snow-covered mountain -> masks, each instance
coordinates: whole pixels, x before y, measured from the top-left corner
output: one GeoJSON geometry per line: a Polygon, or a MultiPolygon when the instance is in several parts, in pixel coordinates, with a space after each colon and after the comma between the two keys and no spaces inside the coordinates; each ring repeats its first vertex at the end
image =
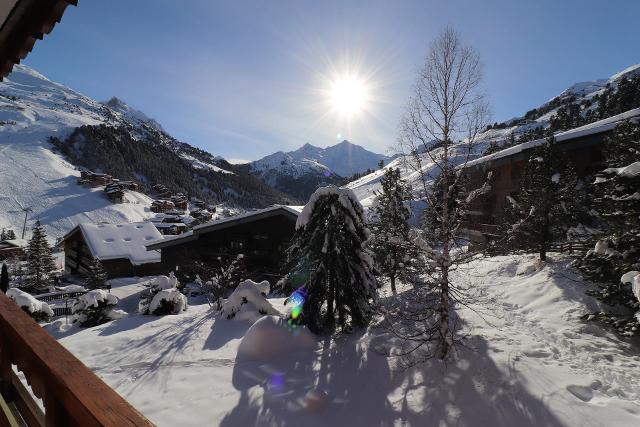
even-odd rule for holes
{"type": "MultiPolygon", "coordinates": [[[[483,156],[490,144],[495,144],[499,147],[511,142],[511,134],[515,143],[531,137],[528,133],[548,128],[562,109],[567,110],[570,106],[574,106],[578,115],[588,122],[589,115],[597,112],[598,108],[602,108],[598,101],[616,91],[622,79],[631,79],[640,75],[640,63],[629,67],[608,78],[574,84],[547,102],[523,115],[498,124],[493,125],[479,136],[471,151],[471,159],[483,156]]],[[[413,162],[410,157],[399,156],[389,163],[381,170],[377,170],[347,184],[355,193],[365,207],[369,207],[376,199],[375,193],[381,189],[380,180],[387,168],[400,168],[402,177],[417,191],[420,189],[417,168],[412,166],[413,162]]],[[[437,175],[437,168],[431,159],[436,158],[441,154],[442,149],[438,148],[429,154],[422,154],[422,170],[431,176],[437,175]]],[[[467,152],[463,144],[452,149],[451,155],[454,163],[460,163],[468,159],[467,152]]],[[[616,111],[605,112],[609,116],[620,113],[616,111]]],[[[636,108],[640,105],[636,105],[629,108],[636,108]]]]}
{"type": "Polygon", "coordinates": [[[345,178],[371,170],[377,169],[380,161],[387,163],[391,157],[369,151],[362,147],[345,140],[338,144],[324,148],[314,146],[308,143],[296,150],[288,152],[279,151],[251,163],[249,167],[252,173],[258,176],[271,186],[301,199],[305,199],[320,185],[341,182],[345,178]]]}
{"type": "Polygon", "coordinates": [[[371,152],[360,146],[345,140],[338,144],[324,148],[317,147],[308,143],[296,150],[288,152],[277,152],[251,163],[252,167],[255,171],[262,171],[276,168],[295,176],[311,171],[327,172],[344,177],[349,177],[356,173],[361,173],[369,169],[376,169],[381,159],[386,163],[390,158],[384,155],[371,152]]]}
{"type": "Polygon", "coordinates": [[[143,193],[127,192],[126,199],[129,203],[111,205],[100,189],[88,189],[76,184],[80,165],[112,174],[121,179],[136,179],[145,190],[162,178],[172,191],[191,190],[191,194],[218,202],[223,201],[241,205],[254,203],[266,205],[288,199],[249,174],[239,171],[222,159],[175,139],[165,132],[160,124],[115,97],[103,104],[51,80],[27,66],[16,65],[13,72],[0,85],[0,227],[12,228],[20,235],[24,218],[23,208],[31,207],[29,224],[38,217],[44,223],[50,236],[59,237],[81,221],[104,222],[139,221],[149,216],[150,198],[143,193]],[[115,142],[125,143],[136,153],[153,153],[155,162],[141,165],[137,157],[123,154],[115,142]],[[122,167],[116,172],[109,170],[112,166],[122,167]],[[50,140],[58,143],[55,149],[50,140]]]}

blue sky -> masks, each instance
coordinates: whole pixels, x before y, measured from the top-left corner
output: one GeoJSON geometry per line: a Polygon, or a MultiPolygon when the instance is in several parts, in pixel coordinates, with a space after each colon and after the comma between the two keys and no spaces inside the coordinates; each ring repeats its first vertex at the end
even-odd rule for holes
{"type": "Polygon", "coordinates": [[[226,158],[253,160],[278,150],[291,150],[307,142],[319,146],[328,146],[345,139],[382,153],[395,144],[398,123],[418,69],[432,39],[448,24],[458,30],[464,41],[478,49],[484,64],[484,88],[489,97],[495,121],[501,121],[523,113],[554,96],[575,82],[605,77],[640,61],[638,47],[640,40],[640,1],[498,1],[463,0],[433,1],[310,1],[116,0],[102,1],[80,0],[78,7],[69,7],[61,22],[24,62],[51,78],[101,101],[115,95],[159,121],[173,136],[226,158]],[[369,95],[366,111],[349,121],[331,112],[326,93],[332,79],[346,73],[356,74],[366,81],[369,95]]]}

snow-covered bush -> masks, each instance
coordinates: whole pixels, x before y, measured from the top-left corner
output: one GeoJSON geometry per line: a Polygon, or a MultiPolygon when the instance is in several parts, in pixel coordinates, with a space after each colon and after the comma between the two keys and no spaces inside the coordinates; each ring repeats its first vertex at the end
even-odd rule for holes
{"type": "Polygon", "coordinates": [[[269,303],[265,296],[269,291],[269,282],[265,281],[258,283],[251,280],[245,280],[239,284],[229,297],[222,303],[221,313],[228,319],[232,319],[254,321],[264,315],[277,315],[281,314],[269,303]]]}
{"type": "Polygon", "coordinates": [[[54,313],[47,303],[38,300],[28,293],[16,288],[11,288],[5,294],[11,299],[35,320],[39,322],[48,320],[52,317],[54,313]]]}
{"type": "Polygon", "coordinates": [[[92,327],[112,320],[116,320],[125,317],[127,314],[123,311],[115,308],[118,302],[118,298],[104,290],[100,289],[90,291],[79,297],[72,307],[72,313],[74,316],[74,322],[78,322],[82,327],[92,327]]]}
{"type": "Polygon", "coordinates": [[[172,272],[169,277],[165,276],[158,276],[150,288],[143,293],[139,306],[139,313],[144,314],[162,315],[171,314],[178,314],[187,309],[187,298],[176,287],[180,284],[172,272]]]}

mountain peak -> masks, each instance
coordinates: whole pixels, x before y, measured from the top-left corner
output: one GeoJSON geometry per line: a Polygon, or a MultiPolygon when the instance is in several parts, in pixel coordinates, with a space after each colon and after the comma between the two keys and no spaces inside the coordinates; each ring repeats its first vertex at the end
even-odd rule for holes
{"type": "Polygon", "coordinates": [[[125,102],[121,99],[113,95],[108,101],[101,103],[104,105],[115,111],[119,112],[123,115],[135,121],[139,121],[144,123],[159,131],[164,132],[164,130],[160,124],[155,120],[149,117],[141,111],[135,109],[131,107],[125,102]]]}

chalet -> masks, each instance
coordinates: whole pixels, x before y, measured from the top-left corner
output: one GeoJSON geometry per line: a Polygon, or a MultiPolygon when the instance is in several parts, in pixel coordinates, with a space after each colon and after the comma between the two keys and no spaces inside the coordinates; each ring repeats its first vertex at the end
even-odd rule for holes
{"type": "Polygon", "coordinates": [[[81,223],[64,236],[62,240],[57,246],[65,251],[65,268],[68,273],[86,275],[92,263],[94,258],[99,258],[109,278],[116,277],[139,276],[157,274],[160,270],[160,251],[147,251],[146,246],[149,242],[162,239],[162,235],[151,222],[141,222],[137,223],[115,224],[103,224],[81,223]]]}
{"type": "Polygon", "coordinates": [[[152,188],[153,191],[157,193],[159,197],[164,198],[168,198],[172,195],[170,191],[165,185],[161,184],[155,184],[152,188]]]}
{"type": "Polygon", "coordinates": [[[190,231],[174,238],[170,238],[147,245],[148,250],[161,250],[162,265],[166,272],[187,267],[195,262],[214,265],[224,259],[229,259],[243,253],[246,267],[253,279],[272,279],[279,276],[280,265],[285,251],[294,232],[299,210],[286,206],[275,206],[203,224],[195,227],[190,231]]]}
{"type": "Polygon", "coordinates": [[[103,173],[97,173],[86,170],[82,170],[80,178],[78,179],[78,183],[87,186],[95,187],[98,186],[105,186],[114,182],[114,178],[110,175],[103,173]]]}
{"type": "Polygon", "coordinates": [[[212,212],[211,214],[208,210],[202,209],[195,209],[191,210],[189,215],[202,223],[210,221],[212,218],[212,212]]]}
{"type": "Polygon", "coordinates": [[[204,201],[195,197],[191,197],[191,202],[196,208],[203,209],[205,208],[206,204],[204,201]]]}
{"type": "Polygon", "coordinates": [[[138,191],[139,187],[140,186],[136,183],[132,181],[120,181],[119,184],[125,189],[133,191],[138,191]]]}
{"type": "Polygon", "coordinates": [[[176,209],[175,208],[175,206],[172,201],[161,199],[159,200],[154,200],[151,205],[150,210],[155,213],[162,213],[176,209]]]}
{"type": "Polygon", "coordinates": [[[170,197],[171,202],[174,204],[175,208],[180,210],[185,211],[188,209],[188,200],[187,198],[182,192],[170,197]]]}
{"type": "Polygon", "coordinates": [[[113,203],[124,203],[124,187],[119,183],[113,182],[105,186],[104,191],[109,199],[113,203]]]}
{"type": "Polygon", "coordinates": [[[6,240],[0,241],[0,260],[4,260],[13,258],[24,259],[25,257],[25,249],[28,244],[27,240],[19,239],[15,239],[11,240],[6,240]]]}
{"type": "Polygon", "coordinates": [[[181,222],[153,222],[154,225],[162,235],[178,235],[184,233],[188,230],[188,226],[181,222]]]}
{"type": "MultiPolygon", "coordinates": [[[[508,196],[516,195],[520,187],[520,179],[533,149],[545,143],[544,138],[520,144],[468,162],[459,168],[473,186],[477,186],[485,180],[490,171],[492,174],[489,192],[478,198],[467,212],[466,232],[472,240],[482,241],[498,233],[498,224],[508,196]]],[[[603,142],[617,124],[625,120],[638,120],[640,116],[640,108],[633,110],[574,129],[555,134],[559,149],[566,155],[566,160],[572,163],[579,177],[589,176],[603,168],[603,142]]]]}

